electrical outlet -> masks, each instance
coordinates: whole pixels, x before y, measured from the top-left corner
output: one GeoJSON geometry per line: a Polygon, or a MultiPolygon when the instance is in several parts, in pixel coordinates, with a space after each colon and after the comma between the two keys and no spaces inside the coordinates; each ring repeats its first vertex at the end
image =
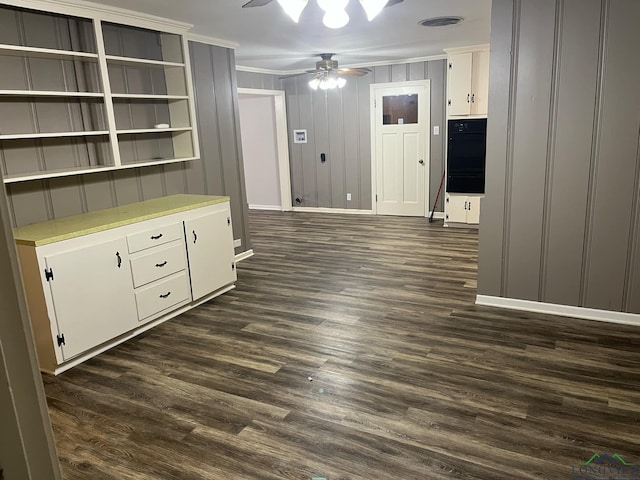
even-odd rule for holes
{"type": "Polygon", "coordinates": [[[352,199],[351,193],[347,193],[347,201],[351,201],[352,199]]]}

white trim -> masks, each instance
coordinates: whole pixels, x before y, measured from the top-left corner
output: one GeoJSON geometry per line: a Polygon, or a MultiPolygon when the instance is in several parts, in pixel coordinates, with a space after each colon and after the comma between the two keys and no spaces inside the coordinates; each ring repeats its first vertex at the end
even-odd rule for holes
{"type": "Polygon", "coordinates": [[[376,199],[377,191],[377,177],[376,154],[377,143],[376,132],[376,114],[375,103],[377,91],[389,88],[398,88],[418,86],[422,86],[426,89],[427,113],[425,143],[425,159],[426,163],[425,170],[425,218],[430,215],[431,210],[429,210],[430,192],[431,144],[431,121],[430,110],[431,86],[430,79],[420,80],[400,82],[374,83],[370,84],[370,118],[371,186],[371,201],[373,214],[377,215],[377,203],[376,199]]]}
{"type": "Polygon", "coordinates": [[[447,48],[443,50],[449,55],[453,54],[473,52],[482,51],[490,51],[490,44],[480,44],[478,45],[474,45],[462,47],[447,48]]]}
{"type": "Polygon", "coordinates": [[[370,210],[350,209],[335,208],[317,207],[292,207],[292,212],[305,213],[321,213],[342,214],[365,215],[372,215],[374,211],[370,210]]]}
{"type": "Polygon", "coordinates": [[[142,27],[170,33],[177,33],[181,34],[193,28],[192,24],[172,20],[127,9],[119,8],[81,0],[3,0],[3,3],[20,7],[86,18],[93,18],[115,23],[142,27]]]}
{"type": "Polygon", "coordinates": [[[233,244],[234,248],[238,248],[242,246],[242,239],[234,239],[234,240],[233,244]]]}
{"type": "Polygon", "coordinates": [[[236,42],[226,40],[199,34],[192,33],[188,33],[184,36],[190,41],[216,46],[232,49],[235,49],[240,45],[236,42]]]}
{"type": "MultiPolygon", "coordinates": [[[[428,56],[384,61],[368,62],[346,65],[341,65],[340,68],[363,68],[411,63],[426,62],[440,60],[447,60],[447,54],[439,54],[428,56]]],[[[265,74],[282,76],[287,75],[293,75],[303,73],[307,73],[307,69],[283,70],[266,69],[262,68],[236,65],[236,70],[245,72],[265,74]]]]}
{"type": "MultiPolygon", "coordinates": [[[[444,220],[445,218],[445,214],[446,213],[437,211],[435,212],[434,213],[433,218],[439,220],[444,220]]],[[[431,214],[431,209],[429,212],[429,217],[431,214]]]]}
{"type": "Polygon", "coordinates": [[[240,253],[235,256],[235,261],[236,263],[247,259],[255,255],[253,249],[249,249],[249,250],[240,253]]]}
{"type": "Polygon", "coordinates": [[[282,211],[282,207],[278,205],[255,205],[249,204],[248,206],[249,210],[259,210],[278,211],[282,211]]]}
{"type": "Polygon", "coordinates": [[[640,326],[640,315],[636,314],[564,305],[500,297],[483,295],[476,295],[476,305],[489,306],[524,311],[570,317],[629,325],[640,326]]]}
{"type": "Polygon", "coordinates": [[[280,211],[291,211],[292,207],[291,182],[287,118],[286,111],[286,99],[284,90],[276,90],[245,88],[238,88],[238,95],[251,95],[268,96],[273,97],[273,101],[275,116],[276,140],[276,144],[278,159],[278,170],[280,190],[280,200],[281,204],[280,211]]]}
{"type": "MultiPolygon", "coordinates": [[[[252,73],[266,74],[273,75],[286,75],[287,71],[260,68],[256,67],[252,67],[246,66],[236,65],[236,71],[252,73]]],[[[297,69],[294,73],[298,73],[297,69]]]]}

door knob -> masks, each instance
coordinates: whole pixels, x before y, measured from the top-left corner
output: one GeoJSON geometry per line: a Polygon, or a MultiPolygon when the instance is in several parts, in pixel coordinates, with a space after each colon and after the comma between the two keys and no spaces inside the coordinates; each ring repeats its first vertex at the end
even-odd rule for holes
{"type": "Polygon", "coordinates": [[[419,159],[419,164],[424,165],[424,161],[422,158],[420,161],[419,159]]]}

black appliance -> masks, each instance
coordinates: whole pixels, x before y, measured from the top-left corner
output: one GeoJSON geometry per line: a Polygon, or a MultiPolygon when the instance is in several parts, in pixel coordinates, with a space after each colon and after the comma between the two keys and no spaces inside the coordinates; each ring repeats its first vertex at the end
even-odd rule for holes
{"type": "Polygon", "coordinates": [[[486,118],[480,119],[461,119],[448,121],[447,181],[447,192],[456,193],[484,193],[485,183],[486,135],[486,118]]]}

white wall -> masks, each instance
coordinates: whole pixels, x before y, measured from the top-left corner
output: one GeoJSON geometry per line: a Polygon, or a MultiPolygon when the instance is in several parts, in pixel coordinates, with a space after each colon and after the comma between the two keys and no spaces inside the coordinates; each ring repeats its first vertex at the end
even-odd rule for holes
{"type": "Polygon", "coordinates": [[[245,95],[239,94],[239,103],[240,119],[247,199],[250,208],[271,208],[281,210],[281,205],[276,136],[276,126],[274,100],[272,96],[245,95]]]}

